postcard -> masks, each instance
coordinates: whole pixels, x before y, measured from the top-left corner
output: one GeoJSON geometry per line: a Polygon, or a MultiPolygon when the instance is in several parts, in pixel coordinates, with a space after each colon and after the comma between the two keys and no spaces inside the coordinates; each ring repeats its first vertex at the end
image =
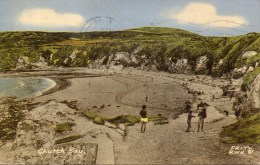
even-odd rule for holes
{"type": "Polygon", "coordinates": [[[140,164],[260,164],[260,57],[260,0],[254,0],[129,0],[0,0],[0,164],[140,164]]]}

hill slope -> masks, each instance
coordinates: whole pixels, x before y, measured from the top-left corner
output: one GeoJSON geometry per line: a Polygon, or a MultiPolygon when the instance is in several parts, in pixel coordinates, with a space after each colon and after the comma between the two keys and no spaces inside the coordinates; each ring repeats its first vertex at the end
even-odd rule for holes
{"type": "Polygon", "coordinates": [[[7,70],[15,68],[17,63],[17,59],[21,56],[28,56],[30,62],[37,62],[40,56],[44,57],[45,61],[48,65],[72,67],[90,67],[97,62],[102,63],[97,66],[104,65],[108,66],[117,56],[121,52],[127,59],[120,59],[113,63],[125,67],[134,66],[132,67],[150,66],[154,65],[159,70],[174,72],[178,73],[185,69],[188,73],[194,71],[198,74],[210,74],[219,76],[232,70],[247,65],[253,65],[260,60],[260,33],[251,33],[244,35],[233,37],[205,37],[186,31],[180,29],[157,27],[143,27],[121,31],[99,32],[85,32],[81,33],[63,32],[0,32],[0,70],[7,70]],[[258,54],[253,57],[242,59],[242,54],[248,51],[254,51],[258,54]]]}

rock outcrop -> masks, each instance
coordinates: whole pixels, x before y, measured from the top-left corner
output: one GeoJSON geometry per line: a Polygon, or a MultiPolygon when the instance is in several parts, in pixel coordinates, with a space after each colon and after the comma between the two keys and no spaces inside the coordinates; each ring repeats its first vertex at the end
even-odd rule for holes
{"type": "Polygon", "coordinates": [[[17,60],[17,62],[15,70],[27,70],[33,68],[31,66],[29,57],[25,56],[20,56],[17,60]]]}
{"type": "Polygon", "coordinates": [[[49,69],[52,67],[48,65],[48,64],[43,56],[40,56],[37,62],[35,63],[31,63],[29,57],[25,56],[20,56],[17,61],[16,68],[14,69],[18,71],[29,70],[38,70],[49,69]]]}
{"type": "Polygon", "coordinates": [[[246,51],[246,52],[242,54],[242,59],[251,58],[249,57],[253,57],[258,53],[256,51],[246,51]]]}
{"type": "Polygon", "coordinates": [[[192,69],[192,65],[191,67],[188,63],[188,59],[182,58],[184,59],[178,59],[175,64],[173,61],[170,65],[169,64],[168,71],[171,73],[190,73],[192,69]]]}
{"type": "Polygon", "coordinates": [[[15,103],[13,99],[11,98],[2,98],[0,102],[0,139],[3,143],[4,142],[8,140],[14,140],[16,136],[16,132],[18,123],[22,120],[23,120],[26,114],[26,110],[27,111],[24,106],[20,105],[19,103],[15,103]]]}
{"type": "Polygon", "coordinates": [[[257,66],[258,66],[257,62],[255,66],[256,66],[256,67],[248,65],[246,65],[240,68],[236,68],[231,72],[232,76],[232,78],[233,78],[237,79],[242,77],[248,73],[254,71],[257,66]]]}
{"type": "MultiPolygon", "coordinates": [[[[65,121],[74,121],[76,117],[78,117],[76,110],[69,108],[67,105],[53,101],[52,101],[44,103],[45,104],[25,112],[20,108],[22,107],[17,108],[13,106],[1,106],[1,126],[1,137],[2,141],[5,140],[14,140],[11,147],[13,151],[9,153],[8,157],[6,159],[11,161],[7,162],[21,162],[25,163],[34,164],[38,162],[40,157],[45,154],[39,154],[38,150],[42,148],[53,148],[56,139],[64,137],[64,133],[60,134],[55,132],[54,126],[65,121]]],[[[71,159],[67,159],[67,163],[71,161],[71,159]]],[[[44,158],[39,160],[45,160],[44,158]]],[[[55,159],[56,162],[56,156],[55,159]]]]}
{"type": "Polygon", "coordinates": [[[248,67],[249,66],[244,66],[240,68],[235,68],[232,73],[234,79],[235,78],[236,79],[242,77],[247,73],[248,67]]]}
{"type": "MultiPolygon", "coordinates": [[[[236,87],[235,85],[232,91],[235,91],[235,93],[233,93],[236,99],[233,105],[233,109],[236,111],[239,111],[241,116],[244,117],[246,117],[252,114],[259,113],[260,111],[260,74],[258,74],[251,85],[250,86],[247,90],[248,91],[244,91],[244,92],[237,89],[237,84],[236,87]]],[[[241,81],[243,79],[238,79],[240,80],[240,87],[243,81],[241,81]]]]}
{"type": "Polygon", "coordinates": [[[248,91],[248,99],[251,104],[252,102],[252,107],[255,109],[260,109],[260,74],[257,76],[256,77],[251,85],[250,91],[248,91]]]}
{"type": "Polygon", "coordinates": [[[196,64],[195,73],[202,74],[206,74],[207,68],[208,70],[207,65],[208,60],[207,56],[202,56],[198,58],[196,62],[196,64]]]}

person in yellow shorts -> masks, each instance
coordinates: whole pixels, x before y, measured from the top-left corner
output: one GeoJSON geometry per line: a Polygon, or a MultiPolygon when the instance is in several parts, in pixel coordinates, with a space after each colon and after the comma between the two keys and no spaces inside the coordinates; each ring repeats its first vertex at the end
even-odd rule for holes
{"type": "Polygon", "coordinates": [[[140,110],[141,122],[141,132],[144,133],[146,129],[146,124],[148,121],[146,107],[146,105],[143,105],[142,108],[141,112],[140,110]]]}

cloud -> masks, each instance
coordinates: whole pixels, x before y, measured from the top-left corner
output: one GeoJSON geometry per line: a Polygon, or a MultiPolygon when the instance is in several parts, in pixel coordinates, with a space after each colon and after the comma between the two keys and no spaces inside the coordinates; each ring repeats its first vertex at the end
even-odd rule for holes
{"type": "Polygon", "coordinates": [[[44,8],[38,8],[36,9],[32,9],[24,10],[21,14],[18,19],[18,22],[23,24],[35,26],[52,27],[79,27],[83,25],[84,23],[84,19],[81,15],[77,14],[69,13],[59,13],[52,9],[44,8]]]}
{"type": "Polygon", "coordinates": [[[208,26],[219,27],[226,27],[230,28],[237,27],[241,26],[247,23],[245,19],[243,17],[239,16],[235,16],[221,15],[217,13],[216,9],[213,5],[205,3],[191,3],[184,7],[184,9],[177,13],[175,13],[172,11],[167,13],[167,17],[172,19],[176,19],[178,22],[183,24],[187,23],[200,24],[207,24],[208,26]]]}

